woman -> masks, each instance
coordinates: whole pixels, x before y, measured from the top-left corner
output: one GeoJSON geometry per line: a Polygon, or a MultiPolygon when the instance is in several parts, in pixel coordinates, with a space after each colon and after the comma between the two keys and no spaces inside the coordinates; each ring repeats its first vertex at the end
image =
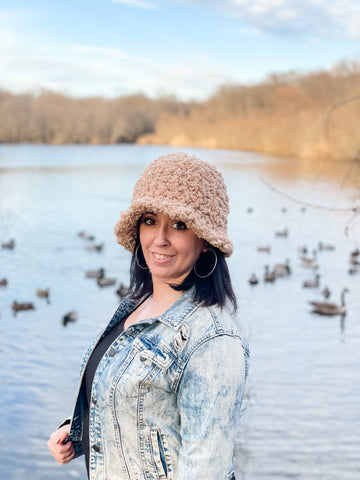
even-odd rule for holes
{"type": "Polygon", "coordinates": [[[214,167],[196,157],[180,152],[158,158],[146,168],[136,184],[130,206],[122,215],[114,230],[119,243],[133,254],[130,271],[130,295],[122,301],[109,324],[83,357],[82,378],[73,416],[51,435],[48,444],[51,452],[58,462],[63,464],[84,453],[90,479],[125,480],[153,480],[157,479],[186,480],[234,480],[232,461],[237,424],[244,392],[248,352],[235,321],[236,303],[225,258],[232,253],[233,247],[227,235],[228,196],[222,176],[214,167]]]}

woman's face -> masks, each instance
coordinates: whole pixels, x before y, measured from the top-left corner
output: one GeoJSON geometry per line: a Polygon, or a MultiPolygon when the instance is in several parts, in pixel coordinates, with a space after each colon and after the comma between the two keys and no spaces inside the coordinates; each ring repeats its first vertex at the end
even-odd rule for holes
{"type": "Polygon", "coordinates": [[[169,284],[179,284],[189,274],[202,251],[206,251],[206,241],[198,238],[194,232],[187,228],[184,222],[173,219],[164,214],[157,214],[149,212],[142,215],[140,222],[140,241],[144,257],[151,273],[154,288],[157,282],[163,282],[169,284]]]}

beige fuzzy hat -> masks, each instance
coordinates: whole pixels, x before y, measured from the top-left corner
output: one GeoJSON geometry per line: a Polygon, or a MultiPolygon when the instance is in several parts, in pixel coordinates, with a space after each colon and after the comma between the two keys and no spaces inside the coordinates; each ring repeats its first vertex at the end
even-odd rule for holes
{"type": "Polygon", "coordinates": [[[118,243],[131,252],[134,250],[137,233],[137,223],[143,212],[163,213],[174,219],[182,221],[198,236],[224,252],[229,257],[233,250],[233,246],[227,235],[227,216],[229,212],[229,201],[225,184],[221,173],[213,166],[195,156],[191,156],[185,153],[172,153],[160,157],[146,167],[135,186],[130,206],[126,211],[121,213],[121,218],[115,225],[114,230],[118,243]]]}

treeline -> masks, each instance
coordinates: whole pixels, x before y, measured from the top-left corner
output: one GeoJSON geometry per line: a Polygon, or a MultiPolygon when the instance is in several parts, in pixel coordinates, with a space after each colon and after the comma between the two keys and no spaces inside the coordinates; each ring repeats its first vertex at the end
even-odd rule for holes
{"type": "Polygon", "coordinates": [[[357,61],[347,61],[340,64],[329,71],[321,71],[308,74],[290,73],[279,75],[272,75],[262,82],[253,86],[239,85],[227,85],[222,87],[210,98],[204,102],[178,112],[164,112],[157,121],[155,133],[143,136],[139,141],[143,143],[151,143],[245,150],[296,158],[310,158],[349,159],[354,158],[360,148],[360,65],[357,61]]]}
{"type": "Polygon", "coordinates": [[[187,103],[170,96],[151,99],[141,94],[121,97],[113,99],[95,98],[77,99],[49,91],[16,95],[0,90],[0,142],[5,143],[23,142],[60,144],[67,143],[116,143],[133,142],[246,150],[297,158],[313,158],[352,159],[360,149],[360,131],[358,124],[360,117],[360,65],[358,61],[345,61],[330,70],[304,74],[294,72],[278,75],[271,75],[262,82],[254,85],[224,85],[205,101],[187,103]]]}
{"type": "Polygon", "coordinates": [[[0,90],[0,143],[21,143],[66,144],[86,143],[97,144],[120,143],[132,143],[143,134],[153,132],[160,113],[176,113],[184,108],[174,97],[163,97],[153,100],[141,94],[126,96],[108,100],[103,98],[94,98],[76,99],[49,91],[43,91],[36,95],[31,93],[16,95],[0,90]]]}

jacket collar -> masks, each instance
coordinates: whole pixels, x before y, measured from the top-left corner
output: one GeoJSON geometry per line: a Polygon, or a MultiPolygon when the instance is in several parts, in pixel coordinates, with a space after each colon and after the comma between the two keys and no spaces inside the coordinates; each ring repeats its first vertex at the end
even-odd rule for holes
{"type": "MultiPolygon", "coordinates": [[[[179,330],[182,325],[189,314],[193,312],[200,305],[193,300],[194,287],[183,293],[181,297],[174,302],[174,304],[161,315],[157,317],[144,320],[138,323],[140,324],[144,323],[152,323],[156,321],[160,321],[176,331],[179,330]]],[[[133,311],[144,301],[146,297],[145,298],[135,301],[129,298],[125,298],[120,304],[107,327],[104,333],[105,334],[114,326],[129,315],[133,311]]]]}
{"type": "Polygon", "coordinates": [[[185,320],[194,310],[198,308],[200,304],[195,302],[193,298],[194,289],[193,287],[185,292],[183,294],[173,305],[160,316],[156,318],[171,328],[175,330],[179,330],[185,320]]]}

